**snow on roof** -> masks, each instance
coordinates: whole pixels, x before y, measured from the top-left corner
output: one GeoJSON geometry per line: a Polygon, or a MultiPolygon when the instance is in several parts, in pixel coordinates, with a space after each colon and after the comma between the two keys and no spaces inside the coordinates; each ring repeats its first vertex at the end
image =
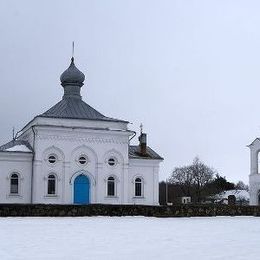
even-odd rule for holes
{"type": "Polygon", "coordinates": [[[25,145],[16,145],[10,148],[5,149],[4,151],[8,151],[23,152],[31,152],[31,150],[25,145]]]}
{"type": "Polygon", "coordinates": [[[234,190],[236,189],[232,190],[225,191],[214,196],[220,199],[228,199],[228,196],[233,195],[235,196],[237,200],[239,200],[244,199],[249,200],[249,192],[245,190],[234,190]]]}
{"type": "Polygon", "coordinates": [[[13,140],[1,146],[0,147],[0,152],[6,152],[10,151],[21,152],[33,152],[33,150],[31,146],[28,142],[29,141],[21,140],[13,140]]]}

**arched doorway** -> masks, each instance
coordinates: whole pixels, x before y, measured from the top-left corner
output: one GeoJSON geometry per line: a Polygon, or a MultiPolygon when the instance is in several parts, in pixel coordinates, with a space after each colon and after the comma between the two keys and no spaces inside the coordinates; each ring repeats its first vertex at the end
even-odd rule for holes
{"type": "Polygon", "coordinates": [[[82,174],[78,176],[77,176],[74,181],[74,203],[77,204],[89,204],[90,202],[90,182],[88,177],[82,174]]]}

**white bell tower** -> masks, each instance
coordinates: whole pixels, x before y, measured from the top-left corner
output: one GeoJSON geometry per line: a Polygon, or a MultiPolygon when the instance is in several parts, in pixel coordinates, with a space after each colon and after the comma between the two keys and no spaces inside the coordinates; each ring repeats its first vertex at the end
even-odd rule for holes
{"type": "Polygon", "coordinates": [[[250,205],[260,205],[260,139],[256,138],[248,147],[250,148],[250,166],[249,185],[250,201],[250,205]]]}

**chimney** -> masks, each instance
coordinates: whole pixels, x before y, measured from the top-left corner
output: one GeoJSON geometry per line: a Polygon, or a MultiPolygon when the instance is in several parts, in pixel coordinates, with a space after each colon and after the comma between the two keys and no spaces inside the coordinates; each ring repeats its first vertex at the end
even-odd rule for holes
{"type": "Polygon", "coordinates": [[[146,133],[142,133],[142,131],[139,137],[139,138],[140,154],[144,156],[148,155],[147,154],[147,135],[146,133]]]}

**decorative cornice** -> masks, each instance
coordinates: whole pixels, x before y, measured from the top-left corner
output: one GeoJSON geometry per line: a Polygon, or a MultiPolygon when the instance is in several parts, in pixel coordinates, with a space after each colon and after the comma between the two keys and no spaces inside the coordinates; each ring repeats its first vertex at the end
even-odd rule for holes
{"type": "Polygon", "coordinates": [[[39,135],[38,134],[37,139],[42,140],[59,140],[74,141],[88,143],[94,143],[101,144],[105,143],[124,144],[128,144],[128,141],[120,141],[110,138],[105,138],[107,139],[95,137],[96,138],[86,138],[79,136],[81,135],[75,136],[67,136],[49,135],[39,135]]]}

